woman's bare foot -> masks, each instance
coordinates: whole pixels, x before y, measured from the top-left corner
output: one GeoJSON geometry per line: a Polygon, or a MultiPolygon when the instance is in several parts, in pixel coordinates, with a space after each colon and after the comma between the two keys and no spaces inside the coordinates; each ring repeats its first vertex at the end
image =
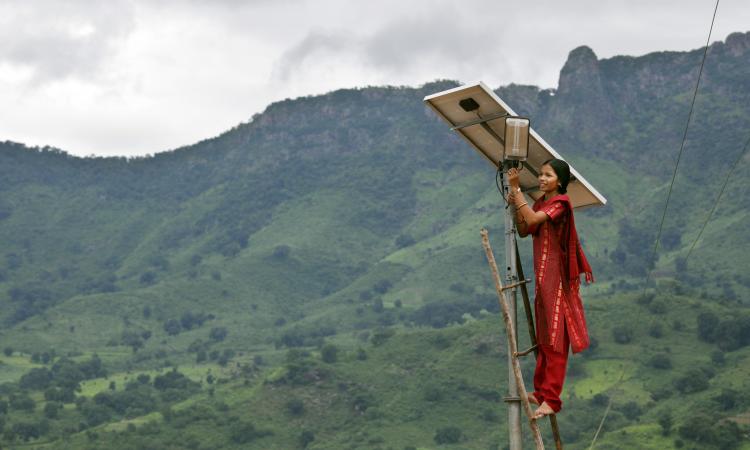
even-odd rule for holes
{"type": "Polygon", "coordinates": [[[539,405],[539,403],[533,393],[527,393],[527,398],[529,402],[529,403],[537,405],[539,405]]]}
{"type": "Polygon", "coordinates": [[[533,418],[538,420],[548,415],[554,414],[554,410],[545,402],[544,402],[535,410],[533,418]]]}

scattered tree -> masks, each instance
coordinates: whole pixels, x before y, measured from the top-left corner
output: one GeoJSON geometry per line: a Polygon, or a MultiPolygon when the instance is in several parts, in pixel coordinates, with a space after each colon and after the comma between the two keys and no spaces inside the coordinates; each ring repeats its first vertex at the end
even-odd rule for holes
{"type": "Polygon", "coordinates": [[[228,334],[228,332],[227,328],[223,327],[214,327],[210,329],[209,338],[215,341],[219,342],[224,340],[228,334]]]}
{"type": "Polygon", "coordinates": [[[461,429],[455,426],[450,426],[438,429],[434,437],[434,441],[438,444],[454,444],[460,442],[463,435],[461,429]]]}
{"type": "Polygon", "coordinates": [[[337,362],[338,354],[338,347],[333,344],[328,343],[321,350],[321,357],[324,362],[332,364],[337,362]]]}

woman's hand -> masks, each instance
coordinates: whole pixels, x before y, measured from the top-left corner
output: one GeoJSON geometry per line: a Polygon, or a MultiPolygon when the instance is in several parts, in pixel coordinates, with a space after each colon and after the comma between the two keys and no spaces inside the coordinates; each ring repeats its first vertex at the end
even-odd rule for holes
{"type": "Polygon", "coordinates": [[[525,197],[519,187],[515,187],[511,186],[510,188],[510,192],[508,196],[508,203],[516,206],[517,207],[522,204],[527,203],[525,197]]]}
{"type": "MultiPolygon", "coordinates": [[[[507,173],[509,185],[514,188],[518,188],[519,186],[519,173],[517,168],[510,168],[507,173]]],[[[511,190],[515,192],[516,189],[511,190]]]]}

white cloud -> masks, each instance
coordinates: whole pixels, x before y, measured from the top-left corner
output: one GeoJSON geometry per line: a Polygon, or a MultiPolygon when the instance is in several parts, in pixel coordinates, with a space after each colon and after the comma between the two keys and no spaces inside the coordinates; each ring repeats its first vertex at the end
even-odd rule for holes
{"type": "MultiPolygon", "coordinates": [[[[493,0],[441,1],[430,0],[362,2],[339,0],[227,0],[206,2],[194,0],[33,1],[0,1],[0,103],[0,140],[9,139],[35,145],[54,145],[76,154],[143,154],[167,150],[213,136],[263,110],[268,103],[290,97],[322,93],[336,88],[382,84],[415,85],[443,77],[469,81],[481,79],[494,86],[516,82],[555,88],[559,71],[571,49],[586,43],[602,58],[620,54],[638,55],[659,50],[689,50],[704,44],[714,4],[714,0],[605,2],[590,0],[563,2],[549,0],[510,3],[493,0]]],[[[712,40],[724,39],[731,31],[747,31],[750,15],[745,0],[722,0],[712,40]]]]}
{"type": "Polygon", "coordinates": [[[64,79],[71,76],[82,78],[96,77],[106,60],[116,51],[118,43],[127,37],[133,27],[133,8],[129,2],[113,0],[106,2],[54,2],[50,1],[28,2],[3,2],[0,6],[0,63],[9,66],[30,69],[25,81],[33,83],[41,83],[64,79]]]}

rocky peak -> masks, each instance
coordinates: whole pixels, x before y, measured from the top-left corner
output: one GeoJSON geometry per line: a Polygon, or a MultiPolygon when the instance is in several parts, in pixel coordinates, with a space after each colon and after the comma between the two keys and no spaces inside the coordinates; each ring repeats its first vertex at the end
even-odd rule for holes
{"type": "Polygon", "coordinates": [[[563,95],[575,90],[582,88],[588,91],[591,87],[600,88],[599,62],[596,55],[591,48],[584,46],[580,46],[570,52],[567,60],[560,73],[558,94],[563,95]]]}
{"type": "Polygon", "coordinates": [[[733,56],[740,56],[750,50],[750,32],[743,33],[739,32],[735,32],[726,37],[726,47],[729,54],[733,56]]]}

